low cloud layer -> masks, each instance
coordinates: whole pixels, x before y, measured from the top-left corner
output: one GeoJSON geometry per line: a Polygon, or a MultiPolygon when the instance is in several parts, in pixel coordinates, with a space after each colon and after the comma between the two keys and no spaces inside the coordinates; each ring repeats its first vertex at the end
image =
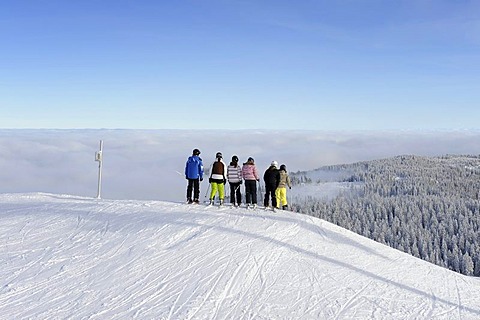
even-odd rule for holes
{"type": "MultiPolygon", "coordinates": [[[[208,130],[199,131],[179,130],[20,130],[0,130],[0,167],[0,193],[23,192],[47,192],[95,197],[97,192],[98,163],[94,161],[95,152],[99,150],[99,141],[104,140],[104,152],[102,190],[102,197],[112,199],[142,199],[183,201],[185,197],[186,182],[183,174],[186,160],[194,148],[199,148],[206,167],[210,166],[217,151],[222,152],[227,162],[235,153],[241,162],[252,156],[262,173],[273,159],[287,165],[288,171],[311,170],[326,165],[350,163],[407,154],[430,156],[449,154],[480,154],[480,132],[472,131],[438,132],[342,132],[243,130],[238,131],[208,130]]],[[[200,186],[202,199],[208,186],[207,178],[200,186]]]]}

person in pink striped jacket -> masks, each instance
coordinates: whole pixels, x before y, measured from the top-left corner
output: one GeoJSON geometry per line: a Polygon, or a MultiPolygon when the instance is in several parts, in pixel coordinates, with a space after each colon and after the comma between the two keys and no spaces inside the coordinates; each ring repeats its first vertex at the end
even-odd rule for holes
{"type": "Polygon", "coordinates": [[[257,205],[257,182],[260,179],[258,173],[253,157],[249,157],[246,163],[243,164],[242,169],[242,176],[245,181],[245,186],[246,202],[247,208],[252,204],[255,209],[257,205]]]}

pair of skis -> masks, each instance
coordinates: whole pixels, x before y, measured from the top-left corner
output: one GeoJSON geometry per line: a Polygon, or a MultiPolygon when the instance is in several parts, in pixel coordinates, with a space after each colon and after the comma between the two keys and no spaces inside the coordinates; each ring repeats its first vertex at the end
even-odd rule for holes
{"type": "MultiPolygon", "coordinates": [[[[271,211],[275,212],[278,210],[282,210],[279,208],[267,206],[268,207],[259,206],[255,205],[257,204],[247,204],[246,206],[238,205],[224,204],[226,203],[218,204],[213,203],[209,200],[203,203],[206,207],[230,208],[234,209],[239,208],[244,208],[247,210],[258,210],[271,211]]],[[[200,205],[201,203],[199,202],[195,202],[187,201],[186,204],[200,205]]]]}

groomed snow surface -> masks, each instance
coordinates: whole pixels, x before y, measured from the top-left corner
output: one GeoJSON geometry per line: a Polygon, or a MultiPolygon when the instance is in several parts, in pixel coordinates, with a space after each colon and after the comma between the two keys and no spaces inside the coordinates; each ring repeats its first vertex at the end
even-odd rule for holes
{"type": "Polygon", "coordinates": [[[0,194],[0,318],[5,319],[480,319],[480,279],[467,277],[423,261],[355,234],[319,219],[287,211],[252,210],[156,201],[102,200],[55,194],[33,193],[29,194],[0,194]]]}

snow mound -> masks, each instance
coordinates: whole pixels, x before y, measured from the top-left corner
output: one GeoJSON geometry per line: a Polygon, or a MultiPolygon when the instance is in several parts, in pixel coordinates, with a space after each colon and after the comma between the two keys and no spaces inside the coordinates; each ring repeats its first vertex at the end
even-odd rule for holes
{"type": "Polygon", "coordinates": [[[225,206],[221,208],[156,201],[102,200],[65,195],[35,193],[31,194],[0,194],[0,314],[7,319],[310,319],[478,319],[480,315],[480,283],[478,279],[463,276],[382,245],[316,218],[285,211],[250,210],[225,206]]]}

